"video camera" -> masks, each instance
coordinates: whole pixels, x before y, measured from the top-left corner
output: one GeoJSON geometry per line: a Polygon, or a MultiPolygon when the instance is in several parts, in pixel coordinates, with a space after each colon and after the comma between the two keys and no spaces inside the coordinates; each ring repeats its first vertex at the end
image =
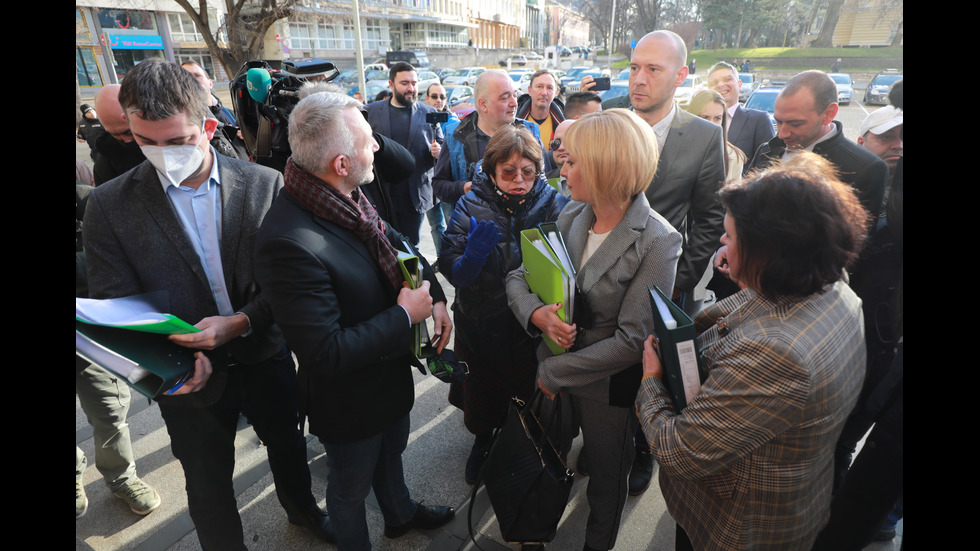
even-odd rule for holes
{"type": "Polygon", "coordinates": [[[331,81],[341,73],[331,62],[320,59],[308,58],[299,60],[287,60],[282,63],[282,70],[273,69],[267,62],[260,60],[246,62],[229,84],[234,109],[248,152],[254,162],[282,171],[291,152],[288,141],[288,117],[299,100],[298,89],[306,82],[331,81]]]}

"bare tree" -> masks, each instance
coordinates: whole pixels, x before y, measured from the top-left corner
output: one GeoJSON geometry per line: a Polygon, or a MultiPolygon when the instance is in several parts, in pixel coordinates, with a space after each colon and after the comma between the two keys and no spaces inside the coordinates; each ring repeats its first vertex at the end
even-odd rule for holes
{"type": "Polygon", "coordinates": [[[826,15],[819,34],[815,40],[809,45],[812,47],[833,47],[832,41],[834,32],[838,23],[842,6],[845,0],[829,0],[826,10],[826,15]]]}
{"type": "Polygon", "coordinates": [[[185,10],[202,34],[210,52],[221,64],[227,74],[234,75],[246,61],[261,58],[264,39],[269,29],[276,21],[290,16],[295,6],[301,4],[301,0],[223,0],[226,16],[223,24],[219,23],[217,28],[212,28],[212,22],[208,14],[208,0],[198,0],[196,8],[191,4],[191,0],[175,0],[177,4],[185,10]],[[223,45],[217,38],[223,33],[228,37],[223,45]]]}

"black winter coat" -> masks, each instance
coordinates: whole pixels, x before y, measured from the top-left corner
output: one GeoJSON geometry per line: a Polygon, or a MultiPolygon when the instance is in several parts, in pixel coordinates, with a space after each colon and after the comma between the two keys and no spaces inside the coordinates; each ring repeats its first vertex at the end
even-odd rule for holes
{"type": "Polygon", "coordinates": [[[569,201],[540,177],[531,192],[534,196],[513,215],[503,209],[490,181],[475,177],[471,191],[459,199],[444,235],[442,249],[439,255],[439,269],[447,279],[457,287],[453,309],[457,335],[474,352],[499,357],[504,348],[517,348],[521,343],[513,340],[532,342],[524,329],[520,327],[509,307],[504,282],[508,273],[522,265],[520,231],[535,227],[542,223],[556,221],[562,209],[569,201]],[[462,288],[454,282],[452,267],[464,255],[472,216],[478,221],[493,220],[503,237],[488,258],[475,282],[462,288]]]}

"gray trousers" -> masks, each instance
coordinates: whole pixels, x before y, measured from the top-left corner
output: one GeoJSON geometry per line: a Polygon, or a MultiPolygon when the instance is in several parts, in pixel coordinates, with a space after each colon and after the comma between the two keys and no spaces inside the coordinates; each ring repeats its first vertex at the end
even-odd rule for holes
{"type": "MultiPolygon", "coordinates": [[[[95,447],[95,464],[110,489],[114,492],[120,489],[137,476],[128,425],[126,419],[130,404],[130,390],[127,384],[105,371],[76,357],[76,394],[92,428],[95,447]]],[[[81,449],[76,446],[76,477],[81,477],[87,465],[87,461],[81,449]]]]}
{"type": "MultiPolygon", "coordinates": [[[[639,425],[634,409],[611,406],[597,401],[564,393],[561,397],[562,418],[560,439],[565,457],[580,429],[583,436],[583,447],[579,457],[579,463],[585,457],[589,478],[586,494],[590,509],[586,531],[586,543],[593,549],[603,550],[612,549],[615,545],[628,492],[628,478],[635,454],[633,437],[639,425]]],[[[540,414],[544,423],[549,418],[554,402],[544,398],[540,414]]]]}

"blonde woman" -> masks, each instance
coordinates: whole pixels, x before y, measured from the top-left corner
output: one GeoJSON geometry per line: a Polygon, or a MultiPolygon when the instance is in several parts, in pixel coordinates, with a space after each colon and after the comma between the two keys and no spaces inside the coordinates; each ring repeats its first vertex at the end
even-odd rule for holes
{"type": "Polygon", "coordinates": [[[726,176],[726,184],[740,177],[747,158],[745,153],[729,142],[727,132],[727,124],[728,114],[724,98],[718,92],[705,88],[694,95],[685,110],[692,114],[722,127],[726,156],[725,172],[726,176]]]}
{"type": "MultiPolygon", "coordinates": [[[[573,200],[562,210],[557,222],[576,270],[576,282],[580,292],[574,308],[586,314],[573,324],[564,323],[556,314],[560,304],[545,304],[528,288],[521,268],[508,274],[507,292],[512,312],[533,337],[544,333],[568,351],[555,356],[543,342],[538,347],[537,385],[548,398],[563,394],[563,445],[566,453],[572,439],[581,428],[584,443],[578,466],[583,471],[583,458],[587,461],[589,514],[584,549],[606,550],[614,547],[628,490],[628,474],[636,451],[632,440],[639,424],[632,403],[638,388],[643,338],[653,329],[647,286],[673,289],[676,266],[681,252],[681,236],[663,217],[651,209],[644,193],[656,172],[658,161],[656,139],[650,126],[629,110],[614,109],[584,116],[569,128],[562,143],[569,156],[562,170],[573,200]]],[[[545,400],[545,410],[553,403],[545,400]]]]}

